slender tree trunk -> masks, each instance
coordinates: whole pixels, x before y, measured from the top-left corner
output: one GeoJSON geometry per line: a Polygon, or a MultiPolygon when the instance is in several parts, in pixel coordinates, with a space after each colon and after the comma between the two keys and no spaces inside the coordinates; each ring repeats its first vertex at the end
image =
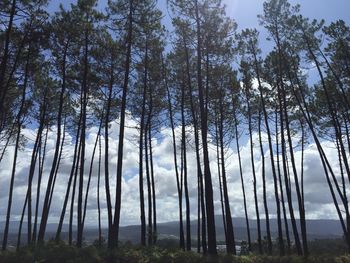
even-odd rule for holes
{"type": "MultiPolygon", "coordinates": [[[[219,181],[219,186],[220,200],[222,216],[224,230],[225,238],[225,243],[228,244],[227,237],[228,237],[225,210],[223,194],[222,179],[221,171],[221,167],[220,162],[221,156],[219,148],[220,148],[219,142],[218,123],[217,118],[215,120],[215,128],[216,146],[217,166],[218,177],[219,181]]],[[[217,112],[216,115],[217,116],[217,112]]]]}
{"type": "Polygon", "coordinates": [[[166,71],[164,64],[164,62],[162,59],[162,71],[165,82],[167,93],[168,108],[169,114],[172,133],[173,152],[176,181],[178,193],[179,207],[179,237],[180,241],[179,242],[180,248],[184,248],[185,247],[184,234],[183,228],[182,209],[182,204],[181,206],[182,200],[181,202],[182,198],[180,183],[180,177],[178,169],[177,153],[176,142],[175,128],[174,119],[171,100],[171,96],[168,84],[167,76],[166,71]]]}
{"type": "Polygon", "coordinates": [[[98,133],[97,133],[95,142],[92,154],[89,170],[88,180],[86,188],[85,196],[84,201],[84,206],[82,220],[82,227],[84,227],[87,209],[88,198],[91,181],[91,179],[93,171],[93,167],[95,156],[99,138],[101,133],[103,121],[104,119],[103,113],[102,112],[98,133]]]}
{"type": "Polygon", "coordinates": [[[294,177],[294,181],[296,189],[298,203],[299,209],[300,222],[302,238],[303,242],[303,253],[306,257],[309,254],[307,240],[306,223],[304,205],[303,206],[302,196],[300,188],[298,174],[296,168],[296,164],[294,156],[292,140],[291,135],[287,110],[287,103],[285,95],[285,92],[282,90],[283,103],[284,107],[283,106],[284,112],[286,125],[287,137],[289,148],[292,167],[292,169],[294,177]]]}
{"type": "Polygon", "coordinates": [[[41,182],[44,169],[45,160],[46,154],[46,150],[48,135],[49,130],[49,126],[47,125],[44,143],[43,150],[43,154],[41,159],[42,137],[40,140],[39,160],[39,166],[37,186],[36,196],[35,211],[34,224],[33,228],[32,241],[34,243],[36,242],[38,221],[39,207],[40,198],[41,182]]]}
{"type": "MultiPolygon", "coordinates": [[[[86,129],[87,110],[88,96],[88,86],[87,82],[89,66],[88,58],[89,54],[88,55],[89,41],[89,31],[86,27],[85,31],[84,50],[84,70],[82,84],[82,88],[81,86],[83,96],[82,101],[82,110],[81,139],[81,151],[80,166],[79,175],[78,190],[77,225],[77,242],[76,244],[79,249],[82,245],[83,235],[83,227],[84,229],[83,220],[83,192],[84,182],[85,160],[85,151],[86,129]]],[[[88,21],[88,14],[86,19],[88,21]]]]}
{"type": "Polygon", "coordinates": [[[27,192],[24,203],[22,210],[19,226],[19,229],[17,235],[17,240],[16,251],[18,252],[20,248],[21,238],[22,234],[22,230],[23,222],[24,218],[27,205],[28,197],[28,192],[27,192]]]}
{"type": "Polygon", "coordinates": [[[3,86],[5,78],[7,67],[7,63],[9,58],[10,46],[11,36],[14,19],[16,11],[16,5],[17,1],[16,0],[12,0],[11,8],[9,16],[9,20],[6,31],[5,35],[4,48],[4,52],[1,60],[0,69],[0,112],[2,112],[6,91],[5,92],[5,87],[3,86]]]}
{"type": "Polygon", "coordinates": [[[133,0],[131,0],[129,3],[128,25],[127,40],[126,38],[127,48],[125,66],[125,71],[122,96],[121,107],[120,125],[118,145],[118,156],[116,178],[116,187],[115,210],[112,231],[111,240],[109,240],[109,248],[115,248],[118,244],[119,225],[120,219],[121,197],[121,192],[123,156],[124,136],[125,126],[126,104],[127,95],[129,79],[130,68],[131,58],[132,38],[133,34],[133,13],[134,11],[133,0]]]}
{"type": "MultiPolygon", "coordinates": [[[[38,155],[40,142],[45,123],[44,123],[46,115],[46,101],[45,103],[46,97],[41,108],[40,118],[40,122],[38,130],[36,137],[35,143],[33,147],[32,155],[31,160],[31,164],[29,169],[28,182],[28,187],[27,191],[26,202],[28,205],[28,210],[27,208],[28,216],[27,241],[28,245],[32,242],[32,183],[37,162],[38,155]]],[[[24,205],[23,211],[25,211],[25,206],[27,205],[24,205]]],[[[22,217],[23,218],[24,214],[22,217]]],[[[20,233],[19,236],[21,235],[20,233]]]]}
{"type": "Polygon", "coordinates": [[[144,142],[149,144],[149,163],[150,167],[151,187],[152,192],[153,220],[153,221],[152,242],[152,244],[156,244],[157,238],[157,226],[156,205],[155,185],[154,170],[153,160],[152,145],[152,132],[153,102],[153,90],[151,85],[149,88],[149,109],[148,132],[148,142],[144,142]]]}
{"type": "Polygon", "coordinates": [[[148,218],[147,233],[148,245],[151,246],[152,244],[152,231],[153,233],[152,226],[153,226],[152,219],[152,196],[151,187],[150,170],[149,166],[148,147],[148,136],[149,122],[150,116],[148,116],[148,118],[144,134],[145,155],[146,175],[147,189],[148,209],[148,218]]]}
{"type": "MultiPolygon", "coordinates": [[[[307,102],[306,102],[304,93],[301,87],[299,79],[296,73],[296,68],[295,64],[292,64],[295,76],[295,80],[298,87],[299,95],[293,86],[294,82],[291,73],[292,69],[288,68],[288,75],[290,80],[292,84],[292,90],[295,97],[298,103],[299,107],[302,112],[303,116],[307,123],[317,147],[324,170],[325,176],[331,193],[332,199],[336,209],[340,222],[342,228],[345,236],[349,252],[350,250],[350,235],[344,222],[342,214],[340,210],[339,204],[332,185],[329,175],[329,172],[332,176],[334,180],[335,177],[332,168],[330,165],[326,155],[320,142],[317,136],[311,120],[312,120],[308,106],[307,102]]],[[[339,194],[344,205],[346,200],[343,199],[340,189],[337,188],[339,194]]],[[[345,216],[350,217],[348,214],[345,216]]]]}
{"type": "Polygon", "coordinates": [[[18,152],[19,148],[20,138],[23,121],[24,110],[26,99],[26,94],[29,75],[29,66],[30,60],[31,46],[30,43],[28,48],[24,73],[24,78],[22,91],[21,102],[20,108],[16,118],[17,128],[16,141],[15,143],[14,156],[10,181],[8,200],[6,219],[3,237],[2,248],[3,252],[7,248],[7,244],[9,228],[11,212],[12,204],[12,198],[13,194],[14,182],[16,171],[18,152]]]}
{"type": "Polygon", "coordinates": [[[227,185],[226,172],[225,166],[224,145],[224,116],[224,112],[222,98],[220,95],[220,102],[219,110],[220,108],[219,121],[219,136],[220,140],[221,156],[221,164],[222,176],[223,192],[224,196],[225,212],[227,228],[227,244],[226,242],[227,253],[229,253],[236,254],[235,241],[234,232],[231,213],[230,205],[229,201],[227,185]]]}
{"type": "Polygon", "coordinates": [[[140,204],[140,208],[141,230],[141,245],[144,246],[146,245],[146,226],[145,213],[144,196],[143,163],[143,149],[144,143],[143,138],[144,140],[145,118],[146,105],[147,85],[148,69],[147,65],[148,61],[148,55],[147,57],[148,50],[147,41],[146,41],[145,64],[144,76],[143,95],[142,107],[140,125],[139,148],[139,186],[140,204]]]}
{"type": "Polygon", "coordinates": [[[97,191],[97,201],[98,219],[98,231],[99,235],[98,242],[100,248],[102,245],[102,235],[101,220],[101,216],[100,197],[100,189],[101,171],[101,161],[102,157],[101,150],[101,133],[99,136],[99,155],[98,168],[98,172],[97,191]]]}
{"type": "Polygon", "coordinates": [[[280,122],[281,150],[282,158],[283,170],[287,200],[292,227],[297,253],[298,255],[302,255],[302,250],[297,226],[294,214],[294,210],[292,200],[292,196],[288,174],[287,158],[286,153],[286,145],[284,131],[285,133],[284,123],[283,108],[280,89],[278,86],[278,96],[279,104],[280,122]]]}
{"type": "Polygon", "coordinates": [[[259,141],[261,154],[262,170],[263,193],[263,199],[265,214],[266,228],[267,240],[268,250],[268,254],[272,255],[272,247],[271,232],[270,227],[269,214],[267,200],[266,180],[265,165],[265,157],[262,139],[261,130],[261,112],[259,112],[258,121],[258,127],[259,141]]]}
{"type": "Polygon", "coordinates": [[[63,204],[63,209],[62,207],[61,213],[55,238],[56,241],[59,241],[66,212],[67,204],[68,204],[71,186],[73,179],[73,177],[75,182],[75,177],[74,177],[76,168],[78,165],[78,160],[80,153],[80,148],[79,150],[80,145],[79,140],[80,136],[80,132],[81,126],[80,127],[81,119],[81,114],[80,114],[76,136],[75,145],[73,156],[73,161],[68,182],[65,196],[63,204]]]}
{"type": "Polygon", "coordinates": [[[64,49],[62,67],[62,84],[60,93],[60,97],[58,113],[57,118],[57,131],[55,149],[53,160],[50,172],[46,190],[41,219],[38,235],[38,242],[43,242],[46,229],[47,222],[49,214],[50,207],[49,203],[50,197],[52,190],[52,185],[54,177],[55,172],[57,168],[57,164],[58,160],[60,146],[61,134],[61,129],[63,109],[63,105],[66,86],[66,62],[68,46],[69,41],[67,41],[64,49]]]}
{"type": "Polygon", "coordinates": [[[62,136],[60,148],[60,152],[59,152],[57,164],[55,174],[54,172],[54,177],[52,185],[52,190],[50,194],[49,202],[49,206],[51,206],[52,198],[53,198],[54,190],[56,185],[56,181],[59,169],[60,164],[61,162],[64,145],[65,141],[66,131],[66,116],[64,119],[62,136]]]}
{"type": "Polygon", "coordinates": [[[201,126],[202,146],[203,150],[204,172],[205,187],[206,207],[207,222],[208,238],[208,253],[213,255],[217,255],[216,240],[215,219],[215,215],[213,198],[212,177],[211,179],[210,164],[207,140],[207,113],[205,108],[205,104],[203,91],[202,78],[202,72],[201,65],[202,61],[201,32],[201,27],[199,13],[198,1],[195,0],[195,13],[197,40],[197,76],[199,95],[200,112],[201,126]]]}
{"type": "Polygon", "coordinates": [[[184,47],[186,59],[186,67],[187,83],[189,88],[190,102],[190,107],[192,116],[194,131],[195,140],[196,162],[197,167],[198,189],[198,212],[197,235],[197,251],[200,252],[200,247],[202,244],[203,253],[207,253],[206,232],[206,225],[205,206],[203,188],[203,175],[201,166],[199,141],[197,112],[196,114],[193,92],[191,77],[190,72],[190,64],[188,50],[185,36],[185,32],[183,32],[184,38],[183,36],[184,47]],[[202,233],[202,240],[201,235],[200,230],[202,233]]]}
{"type": "MultiPolygon", "coordinates": [[[[79,139],[78,148],[78,153],[77,155],[76,164],[74,168],[74,176],[72,192],[70,208],[69,226],[68,235],[68,239],[69,245],[72,245],[73,237],[73,224],[74,208],[75,198],[76,186],[78,174],[78,170],[80,169],[79,165],[79,161],[81,157],[81,145],[82,143],[79,139]]],[[[82,127],[78,128],[81,129],[81,128],[82,127]]]]}
{"type": "Polygon", "coordinates": [[[188,183],[187,176],[188,178],[187,161],[187,155],[186,134],[186,130],[185,109],[185,86],[186,85],[182,84],[181,95],[181,111],[182,129],[181,131],[182,135],[182,139],[183,163],[184,189],[186,208],[186,250],[189,251],[191,250],[191,230],[190,211],[190,203],[189,198],[188,183]]]}
{"type": "Polygon", "coordinates": [[[148,132],[149,130],[149,137],[148,135],[149,141],[149,151],[150,169],[151,179],[152,195],[153,215],[153,231],[152,235],[153,239],[153,244],[156,244],[157,240],[157,225],[156,206],[156,202],[155,187],[154,168],[153,162],[152,143],[152,131],[151,120],[150,122],[150,126],[148,132]]]}
{"type": "Polygon", "coordinates": [[[242,190],[244,206],[245,217],[247,233],[248,245],[249,252],[250,251],[252,250],[251,241],[250,227],[248,214],[246,197],[244,180],[243,175],[243,171],[241,157],[239,141],[238,125],[238,121],[236,111],[234,108],[234,118],[235,134],[236,146],[239,164],[240,175],[242,190]]]}
{"type": "Polygon", "coordinates": [[[283,237],[281,217],[281,212],[279,195],[278,188],[278,181],[275,166],[273,147],[270,128],[266,106],[260,75],[260,71],[258,59],[256,54],[256,50],[253,51],[255,70],[257,75],[259,91],[261,103],[264,119],[266,130],[268,138],[268,142],[270,155],[271,166],[274,184],[274,190],[277,213],[278,237],[279,248],[280,254],[282,257],[285,253],[283,237]]]}
{"type": "Polygon", "coordinates": [[[257,184],[255,168],[254,151],[253,134],[252,121],[252,117],[250,103],[250,98],[249,91],[246,91],[247,108],[248,114],[248,128],[249,132],[250,148],[250,155],[253,179],[253,187],[254,197],[255,209],[257,225],[257,234],[259,253],[262,254],[263,252],[261,234],[260,215],[259,210],[259,206],[257,192],[257,184]]]}
{"type": "Polygon", "coordinates": [[[114,81],[114,60],[113,51],[112,53],[112,58],[110,74],[110,80],[108,90],[108,97],[106,111],[104,127],[105,128],[104,135],[104,151],[105,155],[104,162],[104,168],[105,172],[104,177],[105,186],[106,200],[107,211],[108,225],[108,243],[112,239],[111,235],[112,225],[113,224],[112,217],[112,208],[110,192],[109,175],[109,130],[110,114],[112,101],[112,97],[114,81]]]}
{"type": "Polygon", "coordinates": [[[279,183],[280,194],[281,198],[282,208],[284,220],[285,230],[286,234],[287,244],[288,254],[292,253],[291,252],[291,244],[289,232],[288,220],[286,210],[284,198],[284,193],[282,183],[282,178],[280,166],[279,142],[278,125],[278,110],[276,107],[275,113],[275,117],[276,129],[275,127],[276,133],[276,149],[277,167],[279,183]]]}

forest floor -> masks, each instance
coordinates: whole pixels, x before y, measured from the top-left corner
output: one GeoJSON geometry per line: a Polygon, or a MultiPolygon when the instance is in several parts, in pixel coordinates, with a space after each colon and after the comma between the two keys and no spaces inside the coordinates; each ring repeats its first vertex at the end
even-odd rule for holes
{"type": "Polygon", "coordinates": [[[195,263],[203,262],[212,263],[320,263],[350,263],[350,255],[338,255],[326,254],[318,255],[314,254],[309,256],[307,259],[293,255],[282,257],[277,256],[253,255],[235,256],[224,254],[220,254],[215,257],[205,256],[191,251],[187,252],[176,249],[169,249],[157,247],[148,247],[124,246],[112,251],[102,248],[98,248],[94,246],[89,246],[79,249],[75,247],[66,245],[65,243],[48,242],[47,244],[34,248],[26,247],[22,248],[18,251],[10,251],[0,252],[0,263],[29,263],[33,262],[50,263],[78,262],[85,263],[115,262],[116,263],[195,263]]]}

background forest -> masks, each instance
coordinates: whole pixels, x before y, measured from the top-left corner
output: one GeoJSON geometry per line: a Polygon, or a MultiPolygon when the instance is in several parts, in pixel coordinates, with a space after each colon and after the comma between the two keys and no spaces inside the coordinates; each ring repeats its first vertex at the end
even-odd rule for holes
{"type": "Polygon", "coordinates": [[[0,5],[0,227],[3,250],[27,245],[34,248],[50,239],[81,248],[92,242],[86,239],[87,232],[97,228],[95,246],[113,249],[121,245],[121,226],[138,224],[137,241],[142,247],[162,244],[161,222],[175,221],[176,239],[179,249],[217,255],[221,243],[229,254],[246,253],[308,256],[316,235],[310,235],[312,219],[335,219],[339,231],[338,242],[350,253],[350,213],[349,209],[350,173],[349,155],[350,145],[350,26],[343,20],[330,22],[311,20],[301,14],[299,5],[292,5],[286,0],[268,0],[263,3],[263,11],[257,18],[268,35],[269,51],[261,51],[261,37],[257,28],[238,30],[236,22],[226,14],[226,8],[220,0],[166,0],[167,10],[159,10],[156,0],[109,0],[104,9],[98,6],[97,0],[79,0],[68,8],[62,6],[55,12],[46,11],[51,2],[44,0],[1,0],[0,5]],[[244,234],[236,238],[238,217],[243,221],[244,234]],[[171,20],[171,25],[163,25],[165,15],[171,20]],[[218,234],[218,225],[223,229],[223,235],[218,234]]]}

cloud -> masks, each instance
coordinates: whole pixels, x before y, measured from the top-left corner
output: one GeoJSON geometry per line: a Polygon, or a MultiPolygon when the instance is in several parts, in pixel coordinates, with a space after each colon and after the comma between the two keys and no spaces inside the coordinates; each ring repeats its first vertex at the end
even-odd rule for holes
{"type": "MultiPolygon", "coordinates": [[[[174,166],[171,130],[163,126],[159,134],[153,134],[152,140],[156,191],[157,211],[157,218],[159,222],[178,220],[178,199],[174,166]]],[[[128,116],[126,123],[123,166],[121,225],[138,224],[140,215],[138,164],[139,158],[137,121],[128,116]]],[[[307,218],[336,218],[336,214],[315,145],[309,143],[305,150],[305,162],[304,173],[306,212],[307,218]]],[[[16,167],[15,184],[11,219],[16,221],[20,218],[27,186],[29,165],[31,154],[32,143],[35,139],[36,130],[27,128],[23,130],[23,134],[28,138],[28,144],[19,152],[16,167]]],[[[67,133],[64,149],[56,184],[50,215],[49,222],[57,222],[61,211],[73,160],[74,146],[74,137],[67,133]]],[[[243,199],[238,158],[236,149],[232,146],[226,150],[226,168],[229,196],[233,217],[244,217],[243,199]]],[[[252,169],[250,157],[249,139],[243,138],[240,150],[249,217],[255,219],[255,213],[252,176],[252,169]]],[[[6,209],[14,151],[14,147],[10,146],[0,166],[0,203],[1,221],[5,219],[6,209]]],[[[117,121],[112,121],[110,131],[109,162],[112,205],[115,201],[116,169],[119,125],[117,121]]],[[[193,144],[188,149],[188,181],[191,209],[191,216],[195,219],[197,212],[197,180],[196,157],[193,144]]],[[[98,148],[95,154],[91,184],[88,200],[86,223],[89,226],[97,224],[97,194],[98,148]]],[[[275,217],[276,209],[273,182],[266,135],[263,133],[266,167],[267,191],[270,216],[275,217]]],[[[55,147],[56,129],[52,128],[48,134],[47,153],[41,190],[41,201],[43,201],[55,147]]],[[[216,147],[211,141],[209,145],[211,162],[211,169],[216,213],[221,213],[220,196],[216,158],[216,147]]],[[[88,177],[88,173],[98,129],[97,127],[92,127],[87,130],[84,191],[85,191],[88,177]]],[[[264,218],[263,199],[263,192],[261,174],[261,160],[259,144],[255,142],[254,149],[254,161],[257,177],[259,208],[264,218]]],[[[103,226],[107,225],[106,199],[104,185],[104,137],[102,137],[100,192],[103,226]]],[[[323,142],[324,149],[333,166],[337,167],[338,163],[336,151],[331,142],[323,142]]],[[[296,148],[295,157],[297,164],[297,170],[300,171],[300,149],[296,148]]],[[[33,202],[35,202],[37,175],[37,169],[34,176],[33,196],[33,202]]],[[[146,179],[144,175],[145,203],[147,212],[147,196],[146,179]]],[[[194,140],[193,135],[188,127],[188,141],[192,144],[194,140]]],[[[180,137],[181,127],[176,128],[177,143],[180,144],[180,137]]],[[[293,198],[294,209],[298,207],[294,189],[293,198]]],[[[253,134],[253,141],[258,143],[258,134],[253,134]]],[[[178,148],[178,160],[180,163],[180,148],[178,148]]],[[[70,216],[67,210],[66,219],[70,216]]],[[[292,175],[292,188],[294,188],[292,175]]]]}

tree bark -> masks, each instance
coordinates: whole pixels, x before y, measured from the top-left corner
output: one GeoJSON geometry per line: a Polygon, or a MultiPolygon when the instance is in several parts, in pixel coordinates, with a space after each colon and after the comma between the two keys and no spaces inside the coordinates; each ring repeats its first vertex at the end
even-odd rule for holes
{"type": "Polygon", "coordinates": [[[199,13],[198,0],[195,0],[195,17],[197,30],[197,76],[199,95],[200,112],[201,126],[202,146],[203,150],[204,172],[205,189],[206,205],[207,225],[208,241],[208,253],[212,255],[217,255],[216,240],[215,215],[213,198],[212,177],[211,179],[210,164],[207,140],[207,113],[205,108],[205,104],[203,91],[202,80],[202,72],[201,65],[202,61],[201,32],[201,27],[199,13]]]}

